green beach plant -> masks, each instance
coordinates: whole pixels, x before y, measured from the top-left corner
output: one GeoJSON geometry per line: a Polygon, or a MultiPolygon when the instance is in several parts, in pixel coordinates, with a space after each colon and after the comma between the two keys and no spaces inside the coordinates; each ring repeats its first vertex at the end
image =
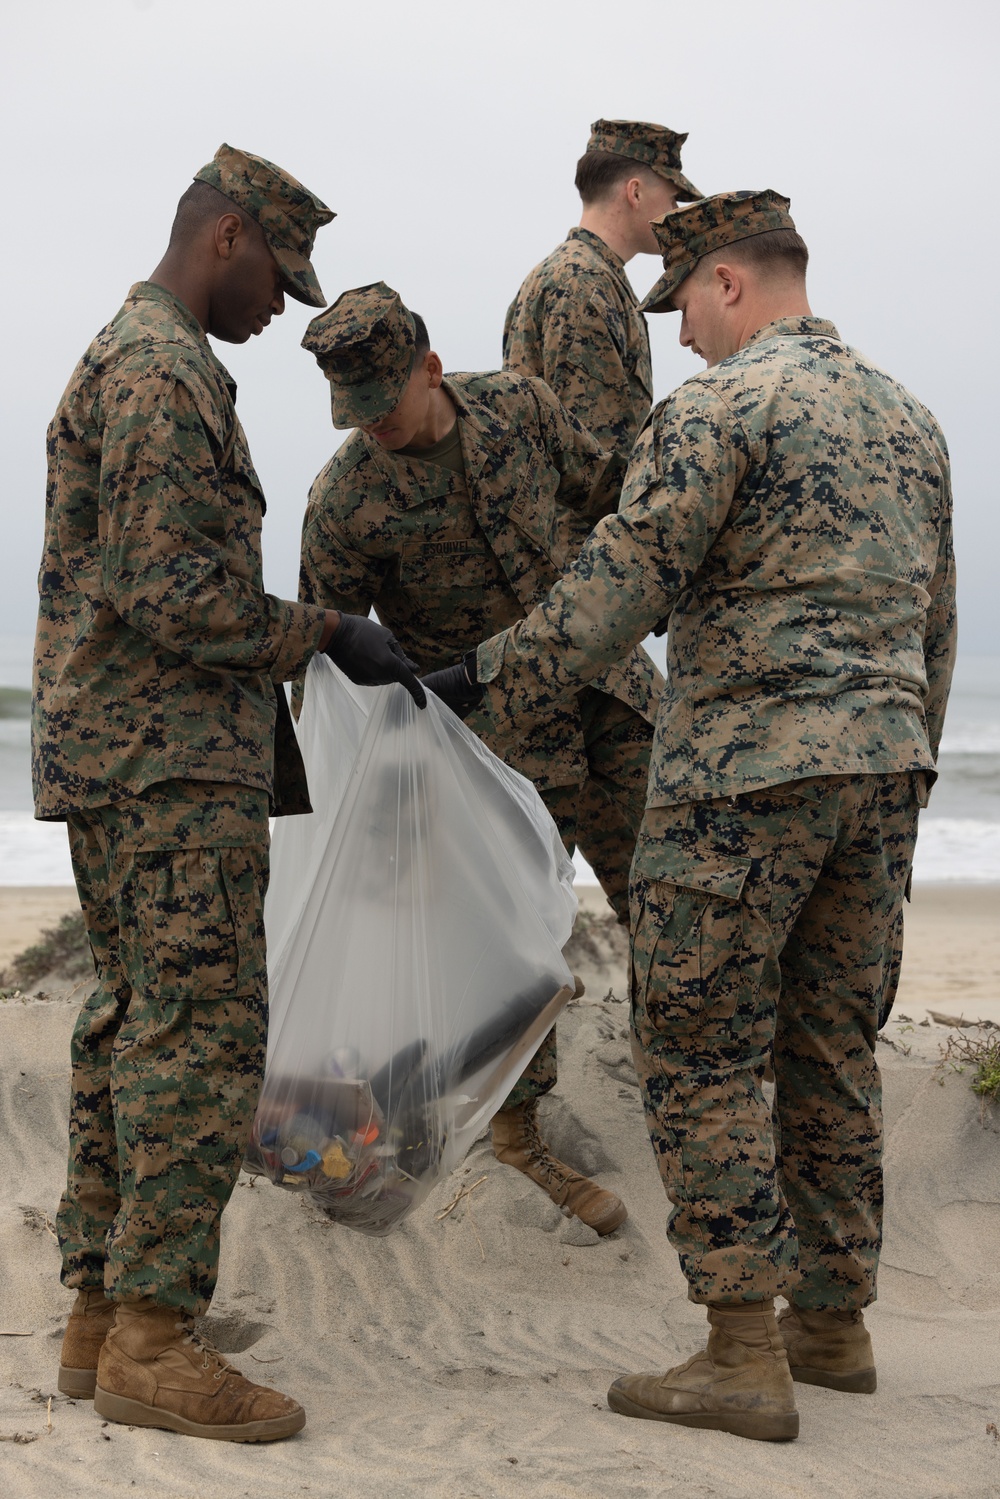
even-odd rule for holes
{"type": "Polygon", "coordinates": [[[954,1031],[942,1048],[942,1057],[939,1066],[960,1074],[971,1073],[970,1087],[980,1097],[984,1116],[987,1105],[1000,1105],[1000,1027],[990,1022],[983,1022],[954,1031]]]}

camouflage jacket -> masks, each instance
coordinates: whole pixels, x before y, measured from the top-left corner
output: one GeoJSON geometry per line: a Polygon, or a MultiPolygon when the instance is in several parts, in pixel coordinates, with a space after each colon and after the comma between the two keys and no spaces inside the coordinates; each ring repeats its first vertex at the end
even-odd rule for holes
{"type": "MultiPolygon", "coordinates": [[[[568,564],[565,518],[569,512],[586,520],[607,504],[607,456],[539,381],[492,373],[450,375],[443,386],[457,409],[465,475],[385,451],[356,430],[321,472],[312,488],[303,528],[300,596],[309,602],[366,615],[371,605],[424,672],[449,664],[492,631],[518,620],[545,594],[568,564]]],[[[523,734],[520,725],[482,734],[495,753],[543,787],[579,782],[587,772],[577,703],[571,699],[555,706],[523,734]]],[[[662,679],[643,650],[608,665],[595,684],[629,704],[653,723],[662,679]]],[[[490,728],[479,714],[467,720],[477,733],[490,728]]]]}
{"type": "Polygon", "coordinates": [[[807,776],[931,769],[937,752],[955,652],[955,589],[948,454],[937,422],[907,391],[841,341],[832,323],[808,316],[775,322],[758,331],[738,353],[688,381],[655,409],[635,448],[618,514],[601,521],[570,572],[524,622],[480,646],[477,672],[487,688],[487,708],[500,722],[554,702],[618,657],[671,610],[667,688],[661,700],[650,772],[649,806],[732,794],[807,776]]]}
{"type": "Polygon", "coordinates": [[[276,696],[273,684],[301,673],[318,644],[323,628],[322,611],[271,597],[263,592],[260,545],[263,498],[234,405],[235,388],[193,315],[170,293],[153,283],[133,287],[122,309],[95,339],[74,372],[47,433],[48,485],[34,668],[32,755],[36,816],[60,820],[71,810],[117,802],[167,778],[244,784],[272,793],[276,812],[307,808],[304,776],[286,709],[278,718],[279,777],[275,788],[276,696]]]}
{"type": "Polygon", "coordinates": [[[595,233],[575,227],[564,242],[529,274],[507,312],[503,340],[504,368],[544,379],[560,400],[614,457],[613,479],[620,488],[633,444],[650,410],[653,386],[647,326],[621,260],[595,233]]]}

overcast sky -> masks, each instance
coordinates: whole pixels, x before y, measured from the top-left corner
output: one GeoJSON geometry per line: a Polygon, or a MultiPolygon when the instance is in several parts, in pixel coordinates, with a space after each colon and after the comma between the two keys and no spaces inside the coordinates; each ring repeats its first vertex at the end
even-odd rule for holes
{"type": "MultiPolygon", "coordinates": [[[[8,0],[0,92],[4,142],[6,337],[1,413],[5,491],[0,633],[32,633],[43,520],[45,428],[79,355],[161,255],[177,198],[223,140],[283,164],[339,213],[319,236],[314,262],[329,301],[346,288],[384,278],[425,318],[446,369],[497,368],[505,309],[523,277],[580,216],[572,175],[596,117],[644,118],[689,132],[684,167],[701,191],[772,187],[791,197],[793,215],[811,250],[812,309],[914,391],[939,417],[952,447],[963,650],[1000,651],[996,622],[1000,547],[995,454],[1000,446],[998,361],[997,6],[969,0],[713,0],[711,6],[662,0],[514,0],[363,4],[321,0],[34,0],[30,5],[8,0]]],[[[264,533],[266,586],[289,597],[296,591],[298,533],[309,483],[343,437],[330,426],[327,382],[299,345],[310,311],[290,301],[284,316],[245,347],[216,346],[240,385],[239,408],[269,503],[264,533]]],[[[657,400],[703,365],[677,343],[678,315],[650,318],[657,400]]],[[[628,268],[640,296],[657,277],[659,260],[640,256],[628,268]]]]}

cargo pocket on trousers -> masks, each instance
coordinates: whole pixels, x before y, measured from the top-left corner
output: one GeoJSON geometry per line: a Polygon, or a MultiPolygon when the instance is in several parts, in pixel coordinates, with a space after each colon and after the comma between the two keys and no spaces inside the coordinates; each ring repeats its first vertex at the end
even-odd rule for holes
{"type": "Polygon", "coordinates": [[[752,862],[700,849],[682,836],[678,841],[639,843],[633,866],[633,903],[632,975],[634,1015],[640,1034],[726,1033],[741,1027],[743,1016],[752,1021],[756,987],[754,962],[747,932],[750,917],[741,895],[752,862]]]}
{"type": "MultiPolygon", "coordinates": [[[[164,1000],[186,999],[196,1003],[252,993],[263,982],[266,969],[262,912],[263,868],[260,851],[250,848],[199,848],[135,853],[133,867],[134,931],[129,942],[130,968],[142,971],[142,988],[164,1000]]],[[[134,985],[139,973],[129,973],[134,985]]]]}

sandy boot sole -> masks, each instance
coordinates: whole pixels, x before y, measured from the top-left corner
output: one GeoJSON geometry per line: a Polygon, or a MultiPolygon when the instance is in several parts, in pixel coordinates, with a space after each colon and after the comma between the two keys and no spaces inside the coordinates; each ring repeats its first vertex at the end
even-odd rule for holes
{"type": "Polygon", "coordinates": [[[797,1438],[799,1431],[799,1417],[797,1412],[773,1414],[747,1411],[728,1411],[685,1413],[662,1413],[634,1402],[613,1387],[608,1394],[608,1406],[617,1413],[636,1418],[654,1420],[701,1429],[722,1431],[748,1439],[771,1441],[789,1441],[797,1438]]]}
{"type": "Polygon", "coordinates": [[[298,1432],[306,1423],[305,1411],[301,1409],[287,1416],[229,1426],[195,1423],[169,1411],[157,1408],[108,1392],[97,1386],[94,1395],[94,1413],[117,1423],[168,1430],[194,1437],[235,1442],[258,1442],[282,1439],[298,1432]]]}
{"type": "Polygon", "coordinates": [[[789,1366],[793,1381],[831,1389],[847,1393],[875,1393],[877,1386],[877,1375],[874,1367],[849,1373],[839,1374],[809,1366],[792,1364],[790,1359],[789,1366]]]}
{"type": "Polygon", "coordinates": [[[97,1377],[95,1369],[75,1369],[59,1366],[57,1385],[59,1392],[71,1398],[88,1400],[94,1398],[97,1377]]]}

